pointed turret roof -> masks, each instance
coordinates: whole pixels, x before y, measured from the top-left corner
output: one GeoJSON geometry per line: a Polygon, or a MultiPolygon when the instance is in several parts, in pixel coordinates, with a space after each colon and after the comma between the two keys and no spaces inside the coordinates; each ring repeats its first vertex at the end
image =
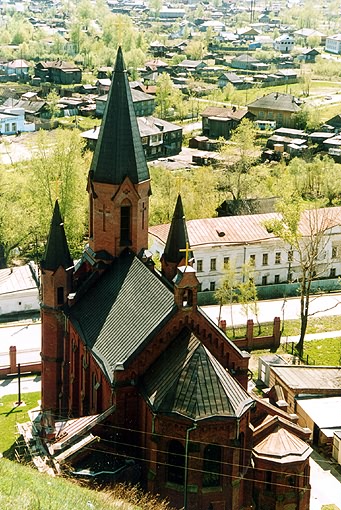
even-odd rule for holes
{"type": "Polygon", "coordinates": [[[150,179],[147,165],[134,109],[132,97],[124,62],[121,48],[119,47],[106,107],[91,167],[94,181],[113,184],[121,184],[127,175],[134,184],[150,179]]]}
{"type": "Polygon", "coordinates": [[[41,262],[41,268],[54,271],[61,266],[65,269],[72,266],[73,262],[69,250],[64,229],[64,226],[59,207],[58,200],[56,200],[47,243],[44,257],[41,262]]]}
{"type": "Polygon", "coordinates": [[[184,252],[179,251],[186,249],[186,244],[187,242],[189,247],[189,241],[185,219],[181,196],[179,193],[177,200],[171,224],[166,243],[165,249],[163,255],[164,259],[168,262],[179,263],[185,256],[184,252]]]}
{"type": "Polygon", "coordinates": [[[169,414],[178,414],[193,420],[198,420],[216,417],[240,418],[253,404],[253,400],[236,380],[222,366],[194,334],[187,330],[183,330],[170,347],[150,368],[144,376],[144,391],[148,402],[155,412],[169,414]]]}

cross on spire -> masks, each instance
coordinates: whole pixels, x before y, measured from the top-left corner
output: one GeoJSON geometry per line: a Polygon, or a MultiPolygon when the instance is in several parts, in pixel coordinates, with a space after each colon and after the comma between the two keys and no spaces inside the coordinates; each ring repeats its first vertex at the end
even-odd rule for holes
{"type": "Polygon", "coordinates": [[[185,254],[185,265],[188,266],[188,261],[190,249],[189,244],[190,243],[186,242],[186,248],[184,249],[179,249],[179,252],[184,252],[185,254]]]}

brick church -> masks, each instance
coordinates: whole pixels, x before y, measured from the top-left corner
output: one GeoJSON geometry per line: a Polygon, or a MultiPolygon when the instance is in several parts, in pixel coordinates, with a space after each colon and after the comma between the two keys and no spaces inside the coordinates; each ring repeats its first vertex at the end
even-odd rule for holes
{"type": "Polygon", "coordinates": [[[147,490],[168,499],[175,508],[193,510],[232,510],[249,509],[308,510],[310,493],[308,431],[295,424],[294,418],[275,405],[247,392],[249,354],[239,350],[197,305],[197,277],[192,265],[182,201],[178,198],[162,262],[162,272],[157,271],[148,252],[148,215],[151,183],[135,115],[122,53],[119,48],[104,117],[88,178],[89,214],[89,240],[80,259],[76,263],[71,259],[59,207],[56,201],[44,258],[41,263],[42,297],[42,411],[51,417],[55,430],[46,435],[50,452],[59,451],[59,459],[66,458],[73,443],[77,444],[69,458],[76,464],[78,453],[89,438],[90,423],[101,441],[83,451],[82,457],[94,455],[102,449],[114,459],[130,459],[140,466],[139,482],[147,490]]]}

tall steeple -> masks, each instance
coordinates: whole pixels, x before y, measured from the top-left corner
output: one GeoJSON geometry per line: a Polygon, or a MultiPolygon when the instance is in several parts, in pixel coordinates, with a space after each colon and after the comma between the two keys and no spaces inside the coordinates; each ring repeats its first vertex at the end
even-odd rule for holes
{"type": "Polygon", "coordinates": [[[112,84],[108,96],[106,109],[101,127],[97,144],[91,167],[93,174],[93,181],[114,184],[121,184],[125,178],[129,177],[132,183],[136,184],[149,179],[149,173],[139,131],[133,104],[132,95],[127,76],[121,48],[118,48],[116,62],[112,79],[112,84]]]}
{"type": "MultiPolygon", "coordinates": [[[[189,247],[189,240],[181,196],[179,193],[177,200],[170,228],[168,235],[164,252],[161,259],[162,265],[162,272],[170,282],[177,273],[177,268],[181,262],[185,257],[184,251],[189,247]]],[[[192,252],[190,252],[190,257],[193,257],[192,252]]]]}
{"type": "Polygon", "coordinates": [[[89,182],[88,189],[90,201],[89,236],[89,244],[97,259],[104,251],[116,258],[127,246],[136,253],[148,247],[148,224],[150,185],[149,173],[139,131],[121,48],[119,47],[104,116],[89,175],[89,182]]]}

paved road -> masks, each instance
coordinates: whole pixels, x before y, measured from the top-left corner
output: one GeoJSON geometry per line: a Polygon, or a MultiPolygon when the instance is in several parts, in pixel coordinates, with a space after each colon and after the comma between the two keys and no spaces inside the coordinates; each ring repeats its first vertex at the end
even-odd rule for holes
{"type": "Polygon", "coordinates": [[[16,346],[17,350],[17,363],[35,362],[40,361],[41,339],[41,324],[38,322],[32,322],[26,321],[19,324],[15,324],[9,325],[1,324],[0,329],[0,366],[9,365],[9,350],[10,346],[16,346]]]}
{"type": "MultiPolygon", "coordinates": [[[[299,298],[278,299],[269,301],[267,300],[258,302],[258,316],[261,323],[273,321],[274,317],[278,316],[282,320],[295,319],[299,318],[300,309],[299,298]]],[[[311,297],[310,312],[311,316],[316,317],[337,315],[341,314],[341,293],[332,293],[330,294],[317,295],[311,297]]],[[[245,325],[247,319],[252,319],[256,322],[256,317],[250,310],[246,313],[241,305],[233,303],[232,308],[233,322],[235,326],[240,325],[245,325]]],[[[217,323],[219,314],[219,305],[210,305],[202,307],[208,316],[217,323]]],[[[231,315],[231,307],[227,305],[222,306],[221,318],[225,320],[228,326],[232,324],[231,315]]]]}
{"type": "Polygon", "coordinates": [[[310,475],[311,487],[310,510],[321,510],[322,505],[334,504],[341,510],[341,476],[335,469],[330,461],[324,459],[315,452],[313,452],[310,459],[310,466],[311,470],[310,475]]]}
{"type": "MultiPolygon", "coordinates": [[[[40,376],[29,376],[27,377],[22,377],[20,385],[22,394],[36,392],[41,392],[41,380],[40,376]]],[[[18,378],[8,378],[0,381],[0,398],[5,395],[17,395],[19,387],[18,386],[18,378]]]]}

